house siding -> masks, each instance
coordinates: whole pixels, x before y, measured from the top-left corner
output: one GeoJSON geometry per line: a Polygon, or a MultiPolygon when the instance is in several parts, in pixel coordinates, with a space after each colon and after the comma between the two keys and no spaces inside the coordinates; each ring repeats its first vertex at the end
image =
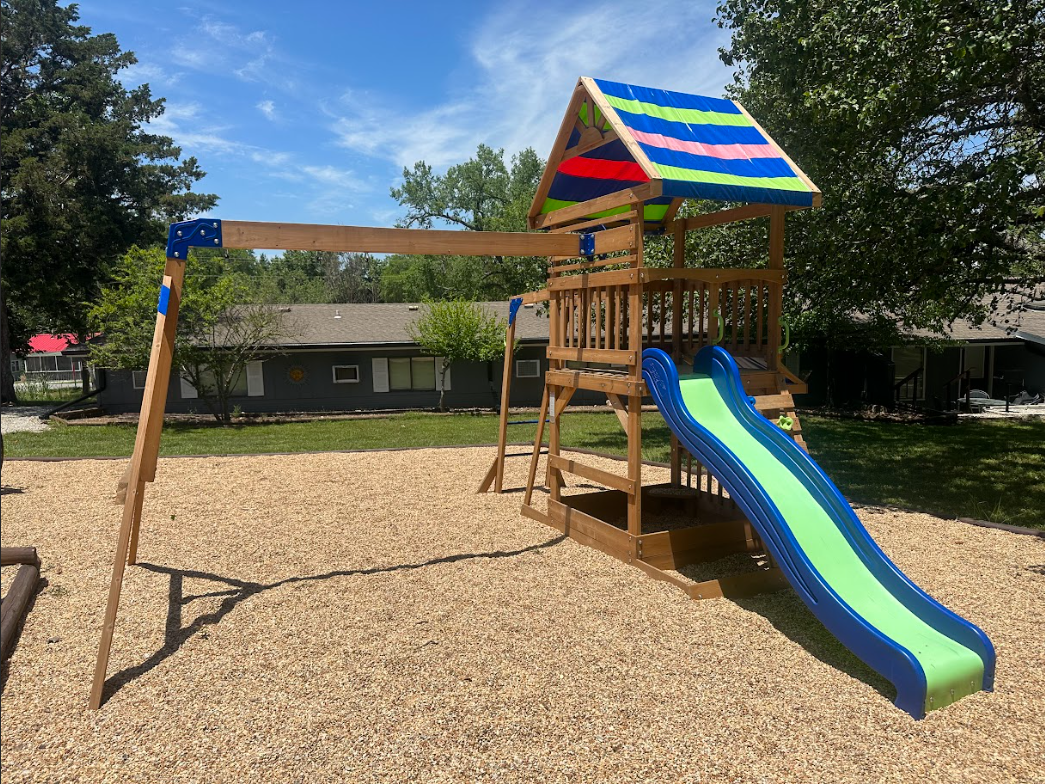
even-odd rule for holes
{"type": "MultiPolygon", "coordinates": [[[[374,392],[373,363],[374,358],[413,357],[424,356],[416,349],[375,348],[362,349],[302,351],[272,356],[262,362],[263,395],[235,397],[232,403],[244,412],[256,413],[433,409],[439,404],[439,390],[374,392]],[[359,383],[334,383],[332,367],[336,365],[356,365],[359,369],[359,383]],[[300,383],[291,379],[291,369],[304,371],[300,383]]],[[[489,363],[457,362],[450,367],[450,385],[445,397],[448,408],[491,408],[499,406],[503,361],[489,363]]],[[[540,360],[541,377],[518,378],[513,365],[510,401],[512,406],[538,406],[541,400],[547,363],[544,346],[522,346],[515,356],[515,360],[540,360]]],[[[131,371],[108,371],[106,388],[99,396],[99,403],[110,414],[139,412],[144,391],[133,389],[131,371]]],[[[177,378],[172,378],[168,391],[166,411],[173,413],[210,413],[203,399],[183,399],[177,378]]],[[[605,398],[596,393],[579,390],[574,399],[575,404],[604,404],[605,398]]]]}

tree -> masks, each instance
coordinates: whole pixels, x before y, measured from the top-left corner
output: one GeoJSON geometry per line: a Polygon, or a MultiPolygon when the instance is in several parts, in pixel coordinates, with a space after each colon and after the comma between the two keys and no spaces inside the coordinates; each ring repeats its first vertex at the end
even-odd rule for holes
{"type": "Polygon", "coordinates": [[[440,380],[439,410],[445,412],[445,375],[453,363],[460,361],[489,362],[503,356],[506,349],[505,339],[507,323],[477,303],[458,299],[450,301],[427,303],[418,319],[407,328],[411,337],[428,354],[443,358],[441,365],[437,370],[440,380]]]}
{"type": "Polygon", "coordinates": [[[1,0],[2,56],[0,63],[0,167],[3,171],[0,252],[3,260],[0,335],[3,401],[16,399],[10,367],[11,346],[21,346],[37,331],[70,332],[85,340],[88,333],[86,303],[93,299],[115,260],[133,244],[161,240],[165,224],[211,208],[217,197],[190,192],[192,184],[204,176],[193,157],[179,162],[181,151],[170,138],[150,133],[145,124],[163,113],[163,100],[153,100],[148,84],[127,91],[116,77],[119,71],[137,61],[131,52],[123,52],[112,34],[92,35],[88,27],[77,25],[77,5],[59,6],[57,0],[1,0]]]}
{"type": "Polygon", "coordinates": [[[270,259],[262,256],[258,273],[258,297],[260,301],[287,304],[324,303],[363,303],[380,301],[381,278],[385,265],[385,261],[365,253],[340,253],[321,251],[300,251],[292,250],[270,259]]]}
{"type": "Polygon", "coordinates": [[[787,251],[790,301],[787,305],[806,333],[850,341],[854,315],[860,314],[883,326],[941,330],[957,317],[983,321],[994,305],[991,295],[1011,281],[1041,280],[1045,274],[1045,4],[1040,0],[971,0],[961,3],[924,3],[913,0],[859,0],[845,4],[824,0],[723,0],[718,7],[718,23],[732,30],[732,41],[721,58],[737,69],[731,91],[824,191],[823,208],[790,216],[787,251]]]}
{"type": "MultiPolygon", "coordinates": [[[[392,197],[408,210],[397,226],[431,228],[436,222],[473,231],[527,231],[526,216],[543,171],[544,162],[530,147],[512,157],[510,169],[504,162],[504,152],[480,145],[474,158],[449,168],[445,175],[433,174],[432,168],[423,161],[415,163],[413,169],[403,169],[403,186],[391,189],[392,197]]],[[[427,297],[435,299],[501,299],[543,285],[545,278],[544,257],[506,258],[500,256],[480,257],[451,257],[417,256],[391,258],[382,283],[382,295],[385,301],[417,300],[427,297]]]]}
{"type": "MultiPolygon", "coordinates": [[[[277,308],[251,301],[252,284],[237,262],[214,250],[196,250],[188,260],[171,371],[187,379],[216,419],[225,425],[231,421],[231,398],[249,363],[270,355],[287,339],[300,334],[300,327],[277,308]]],[[[133,248],[121,258],[113,285],[103,289],[97,304],[89,312],[90,327],[104,335],[104,341],[92,347],[92,360],[103,367],[138,371],[148,366],[155,322],[158,282],[162,276],[166,256],[162,248],[145,249],[133,248]]]]}

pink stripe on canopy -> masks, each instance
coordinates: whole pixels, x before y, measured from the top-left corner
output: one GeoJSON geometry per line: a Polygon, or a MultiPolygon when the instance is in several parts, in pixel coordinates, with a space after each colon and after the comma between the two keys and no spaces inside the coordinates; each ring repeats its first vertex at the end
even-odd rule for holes
{"type": "Polygon", "coordinates": [[[721,159],[780,158],[780,152],[770,144],[709,144],[693,141],[687,141],[662,135],[657,133],[645,132],[630,128],[631,133],[637,141],[652,146],[721,159]]]}

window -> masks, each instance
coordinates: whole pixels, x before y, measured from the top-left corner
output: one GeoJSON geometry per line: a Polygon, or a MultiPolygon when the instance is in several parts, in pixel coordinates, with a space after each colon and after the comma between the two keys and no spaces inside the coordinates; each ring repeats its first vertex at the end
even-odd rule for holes
{"type": "Polygon", "coordinates": [[[332,367],[333,383],[337,384],[354,383],[360,382],[359,365],[336,365],[332,367]]]}
{"type": "Polygon", "coordinates": [[[144,389],[146,385],[147,375],[147,370],[134,370],[132,373],[132,385],[133,389],[144,389]]]}
{"type": "Polygon", "coordinates": [[[436,382],[435,357],[397,357],[388,359],[389,383],[390,389],[394,391],[411,390],[436,390],[436,382]]]}
{"type": "Polygon", "coordinates": [[[519,360],[516,364],[516,378],[540,378],[540,360],[535,359],[533,360],[519,360]]]}

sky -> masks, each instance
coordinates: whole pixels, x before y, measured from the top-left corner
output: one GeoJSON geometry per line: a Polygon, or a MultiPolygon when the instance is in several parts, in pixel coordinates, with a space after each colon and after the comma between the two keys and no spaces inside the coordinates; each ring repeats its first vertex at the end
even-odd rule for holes
{"type": "Polygon", "coordinates": [[[715,0],[649,3],[624,2],[398,2],[223,0],[202,4],[137,0],[85,0],[79,3],[80,23],[116,35],[122,48],[135,52],[139,63],[119,74],[127,88],[148,82],[154,97],[166,98],[166,113],[151,122],[152,130],[172,137],[208,174],[195,188],[221,197],[209,218],[391,227],[404,211],[388,192],[402,181],[402,170],[423,159],[438,172],[471,157],[480,143],[505,150],[506,158],[528,146],[547,156],[576,81],[580,75],[718,97],[733,77],[717,56],[729,37],[713,21],[715,0]]]}

